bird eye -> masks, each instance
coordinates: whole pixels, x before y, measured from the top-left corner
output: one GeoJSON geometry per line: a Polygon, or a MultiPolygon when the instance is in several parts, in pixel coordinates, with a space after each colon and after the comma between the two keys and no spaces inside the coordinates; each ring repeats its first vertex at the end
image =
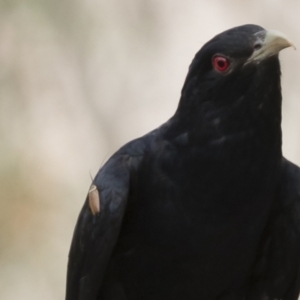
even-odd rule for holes
{"type": "Polygon", "coordinates": [[[213,59],[213,66],[216,70],[220,72],[226,72],[230,65],[230,61],[226,57],[217,55],[213,59]]]}

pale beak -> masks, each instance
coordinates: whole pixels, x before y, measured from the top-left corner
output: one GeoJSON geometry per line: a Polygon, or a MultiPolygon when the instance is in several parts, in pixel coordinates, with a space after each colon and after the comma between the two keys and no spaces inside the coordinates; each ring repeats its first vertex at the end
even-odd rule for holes
{"type": "Polygon", "coordinates": [[[256,39],[254,43],[254,51],[250,58],[246,62],[246,64],[250,62],[259,62],[267,58],[277,54],[282,50],[289,47],[296,49],[295,47],[288,39],[284,34],[278,31],[272,30],[263,30],[258,32],[254,35],[256,39]]]}

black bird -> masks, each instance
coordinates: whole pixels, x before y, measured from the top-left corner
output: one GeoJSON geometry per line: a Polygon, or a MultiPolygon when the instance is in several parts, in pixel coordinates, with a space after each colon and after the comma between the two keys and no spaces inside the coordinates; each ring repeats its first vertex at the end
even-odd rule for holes
{"type": "Polygon", "coordinates": [[[297,300],[300,288],[300,169],[282,156],[280,63],[278,57],[279,51],[292,45],[284,35],[275,31],[268,31],[257,25],[246,25],[230,29],[216,36],[202,47],[193,60],[183,87],[178,108],[174,116],[162,126],[142,137],[130,142],[117,151],[99,171],[78,219],[69,255],[66,300],[220,300],[243,299],[268,300],[297,300]]]}

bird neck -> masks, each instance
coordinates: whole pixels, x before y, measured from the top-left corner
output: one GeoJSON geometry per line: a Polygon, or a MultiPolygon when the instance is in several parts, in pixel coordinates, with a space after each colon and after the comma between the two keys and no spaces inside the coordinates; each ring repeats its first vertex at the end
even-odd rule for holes
{"type": "Polygon", "coordinates": [[[188,132],[192,143],[202,145],[206,143],[210,144],[227,143],[231,142],[235,147],[239,142],[248,146],[261,148],[263,150],[276,152],[278,156],[281,156],[281,145],[282,141],[281,126],[281,105],[282,101],[280,79],[280,70],[279,61],[270,65],[258,67],[258,74],[248,81],[243,78],[236,78],[235,91],[219,88],[208,91],[204,85],[195,86],[193,91],[183,91],[179,105],[174,117],[176,130],[172,129],[175,132],[188,132]]]}

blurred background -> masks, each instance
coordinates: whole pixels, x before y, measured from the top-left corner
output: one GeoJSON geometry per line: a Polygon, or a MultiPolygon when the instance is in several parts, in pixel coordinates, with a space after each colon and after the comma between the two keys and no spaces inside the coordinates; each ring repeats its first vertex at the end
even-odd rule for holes
{"type": "MultiPolygon", "coordinates": [[[[190,62],[196,52],[206,41],[216,34],[231,27],[247,23],[254,23],[286,33],[296,46],[300,48],[299,20],[300,0],[261,0],[243,1],[237,0],[211,1],[131,0],[122,1],[112,0],[0,0],[0,216],[0,298],[4,300],[27,299],[64,299],[67,257],[74,226],[93,176],[108,157],[124,143],[147,132],[167,120],[175,111],[184,79],[190,62]]],[[[281,53],[282,68],[284,155],[294,162],[300,164],[300,52],[287,49],[281,53]]]]}

